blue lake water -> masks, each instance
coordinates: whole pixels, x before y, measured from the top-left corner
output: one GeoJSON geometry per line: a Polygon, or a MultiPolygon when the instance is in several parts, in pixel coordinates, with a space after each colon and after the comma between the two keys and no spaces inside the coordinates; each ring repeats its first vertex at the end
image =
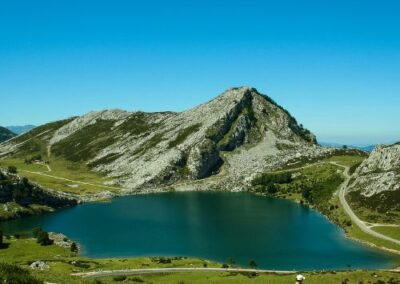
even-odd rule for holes
{"type": "Polygon", "coordinates": [[[350,266],[360,268],[381,268],[393,266],[400,261],[398,257],[376,250],[345,238],[344,233],[319,213],[292,202],[244,193],[198,192],[168,193],[119,197],[108,203],[89,203],[48,214],[0,223],[0,228],[4,231],[10,233],[30,230],[34,227],[40,226],[48,231],[61,232],[82,245],[82,255],[94,257],[173,256],[190,256],[225,262],[232,256],[238,265],[247,265],[250,259],[254,259],[260,268],[273,269],[342,269],[350,266]]]}

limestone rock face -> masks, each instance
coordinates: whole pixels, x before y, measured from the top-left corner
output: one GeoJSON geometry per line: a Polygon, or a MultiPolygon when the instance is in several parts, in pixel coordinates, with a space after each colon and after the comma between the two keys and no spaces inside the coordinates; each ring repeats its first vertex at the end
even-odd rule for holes
{"type": "Polygon", "coordinates": [[[390,191],[397,192],[400,196],[400,147],[399,143],[394,145],[386,146],[377,146],[367,159],[362,163],[353,175],[353,181],[349,187],[349,191],[359,191],[360,194],[366,197],[370,197],[385,192],[390,191]]]}
{"type": "Polygon", "coordinates": [[[229,89],[209,102],[180,113],[170,112],[147,113],[110,110],[89,113],[83,116],[49,124],[39,127],[6,143],[0,144],[0,157],[20,155],[34,150],[41,151],[44,156],[53,155],[72,162],[85,163],[88,167],[113,179],[115,184],[121,185],[127,192],[144,190],[148,188],[172,185],[177,186],[195,180],[218,176],[220,181],[216,186],[222,186],[230,190],[238,188],[255,173],[276,167],[302,157],[311,158],[323,155],[332,150],[317,147],[314,135],[297,123],[295,119],[285,110],[268,97],[259,93],[256,89],[243,87],[229,89]],[[44,153],[43,145],[47,145],[44,153]]]}

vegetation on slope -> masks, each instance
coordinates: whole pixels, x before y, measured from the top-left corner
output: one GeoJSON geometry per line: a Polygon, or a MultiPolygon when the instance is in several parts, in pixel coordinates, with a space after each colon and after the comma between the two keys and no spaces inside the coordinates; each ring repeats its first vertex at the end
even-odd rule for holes
{"type": "Polygon", "coordinates": [[[6,168],[9,166],[15,166],[18,170],[20,176],[28,178],[31,181],[39,184],[44,187],[64,192],[78,194],[86,194],[95,193],[101,191],[119,191],[118,187],[109,187],[103,184],[111,180],[95,172],[89,170],[89,169],[84,163],[72,162],[59,158],[53,156],[49,158],[46,157],[46,163],[25,163],[25,159],[29,160],[31,156],[26,156],[26,158],[16,158],[0,160],[0,167],[6,168]],[[51,171],[49,171],[47,167],[50,167],[51,171]]]}
{"type": "Polygon", "coordinates": [[[54,210],[55,208],[59,208],[76,204],[75,200],[54,195],[33,184],[26,178],[21,178],[11,172],[15,172],[16,168],[11,166],[8,171],[0,171],[0,204],[3,204],[0,208],[0,220],[12,219],[24,216],[37,214],[54,210]]]}
{"type": "Polygon", "coordinates": [[[0,143],[10,139],[16,136],[17,135],[8,129],[0,126],[0,143]]]}
{"type": "Polygon", "coordinates": [[[367,197],[361,194],[360,191],[352,191],[348,193],[348,199],[353,209],[363,220],[367,220],[369,222],[380,223],[378,222],[393,224],[399,224],[400,220],[400,191],[386,191],[374,194],[374,195],[367,197]]]}
{"type": "Polygon", "coordinates": [[[387,236],[391,237],[395,239],[400,240],[400,225],[399,227],[389,226],[376,226],[372,228],[375,231],[383,234],[387,236]]]}
{"type": "MultiPolygon", "coordinates": [[[[293,200],[315,209],[327,216],[330,220],[344,229],[349,237],[383,248],[400,251],[400,245],[374,237],[361,231],[357,225],[352,222],[342,207],[336,193],[344,179],[342,167],[329,163],[331,162],[350,167],[355,167],[366,157],[358,151],[352,152],[339,150],[340,155],[334,155],[321,161],[312,161],[314,164],[305,161],[289,167],[285,170],[277,172],[267,173],[258,176],[253,182],[253,191],[271,196],[293,200]]],[[[361,219],[366,216],[360,214],[361,219]]],[[[387,214],[389,219],[391,214],[387,214]]]]}
{"type": "Polygon", "coordinates": [[[44,282],[32,276],[30,272],[26,269],[24,269],[17,265],[4,263],[0,263],[0,282],[2,283],[19,284],[41,284],[44,282]]]}
{"type": "MultiPolygon", "coordinates": [[[[40,283],[44,281],[52,283],[65,283],[74,284],[83,283],[87,284],[131,283],[169,283],[173,284],[182,283],[229,283],[233,284],[260,283],[293,283],[295,278],[295,273],[288,275],[280,275],[272,273],[237,273],[209,272],[175,273],[130,275],[123,275],[86,279],[70,275],[73,273],[106,270],[180,267],[220,267],[228,265],[198,259],[177,257],[169,258],[156,258],[92,259],[78,256],[67,248],[63,248],[56,245],[42,246],[33,239],[19,239],[8,236],[4,241],[9,245],[0,251],[0,257],[3,262],[13,266],[8,273],[14,276],[13,272],[21,272],[33,282],[15,282],[16,284],[25,283],[40,283]],[[29,265],[38,260],[43,260],[50,267],[42,271],[30,269],[29,265]],[[29,269],[30,273],[25,269],[29,269]]],[[[304,273],[307,283],[318,284],[356,283],[387,284],[400,284],[399,273],[394,272],[376,271],[349,271],[337,272],[333,271],[304,273]]]]}
{"type": "Polygon", "coordinates": [[[300,169],[275,173],[266,173],[256,178],[253,182],[254,190],[258,192],[262,192],[277,197],[295,200],[312,207],[324,214],[333,216],[332,212],[338,208],[330,201],[334,193],[334,192],[338,190],[339,185],[345,180],[340,173],[340,167],[330,164],[319,164],[314,166],[300,169]]]}

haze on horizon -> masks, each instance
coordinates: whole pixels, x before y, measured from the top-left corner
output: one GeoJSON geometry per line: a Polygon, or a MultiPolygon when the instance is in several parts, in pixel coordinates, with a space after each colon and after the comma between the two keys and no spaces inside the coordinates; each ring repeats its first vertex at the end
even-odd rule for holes
{"type": "Polygon", "coordinates": [[[78,1],[38,1],[18,0],[0,2],[0,92],[3,108],[0,114],[0,125],[40,124],[96,110],[114,108],[149,111],[181,111],[205,102],[233,86],[251,86],[268,95],[288,110],[303,125],[317,135],[319,141],[360,144],[390,143],[400,139],[400,80],[400,19],[398,15],[400,5],[398,1],[311,1],[246,1],[204,1],[193,3],[178,1],[78,1]]]}

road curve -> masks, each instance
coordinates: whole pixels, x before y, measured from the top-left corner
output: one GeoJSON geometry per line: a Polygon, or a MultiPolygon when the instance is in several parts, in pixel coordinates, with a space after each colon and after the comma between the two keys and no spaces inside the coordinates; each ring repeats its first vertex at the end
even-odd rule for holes
{"type": "Polygon", "coordinates": [[[109,276],[124,275],[147,274],[175,273],[200,272],[227,272],[250,273],[265,273],[288,274],[293,274],[297,271],[285,271],[265,270],[251,269],[229,268],[149,268],[145,269],[134,269],[114,270],[96,271],[80,273],[74,273],[70,275],[85,278],[91,278],[109,276]]]}
{"type": "Polygon", "coordinates": [[[395,243],[396,244],[400,245],[400,241],[377,232],[372,230],[370,227],[368,227],[366,223],[357,217],[347,202],[346,197],[345,199],[346,190],[347,188],[351,177],[349,173],[350,168],[347,166],[332,162],[334,164],[340,167],[344,168],[343,174],[345,175],[346,179],[342,184],[340,187],[339,194],[339,199],[341,204],[345,211],[349,216],[353,223],[354,223],[364,232],[378,238],[395,243]]]}

